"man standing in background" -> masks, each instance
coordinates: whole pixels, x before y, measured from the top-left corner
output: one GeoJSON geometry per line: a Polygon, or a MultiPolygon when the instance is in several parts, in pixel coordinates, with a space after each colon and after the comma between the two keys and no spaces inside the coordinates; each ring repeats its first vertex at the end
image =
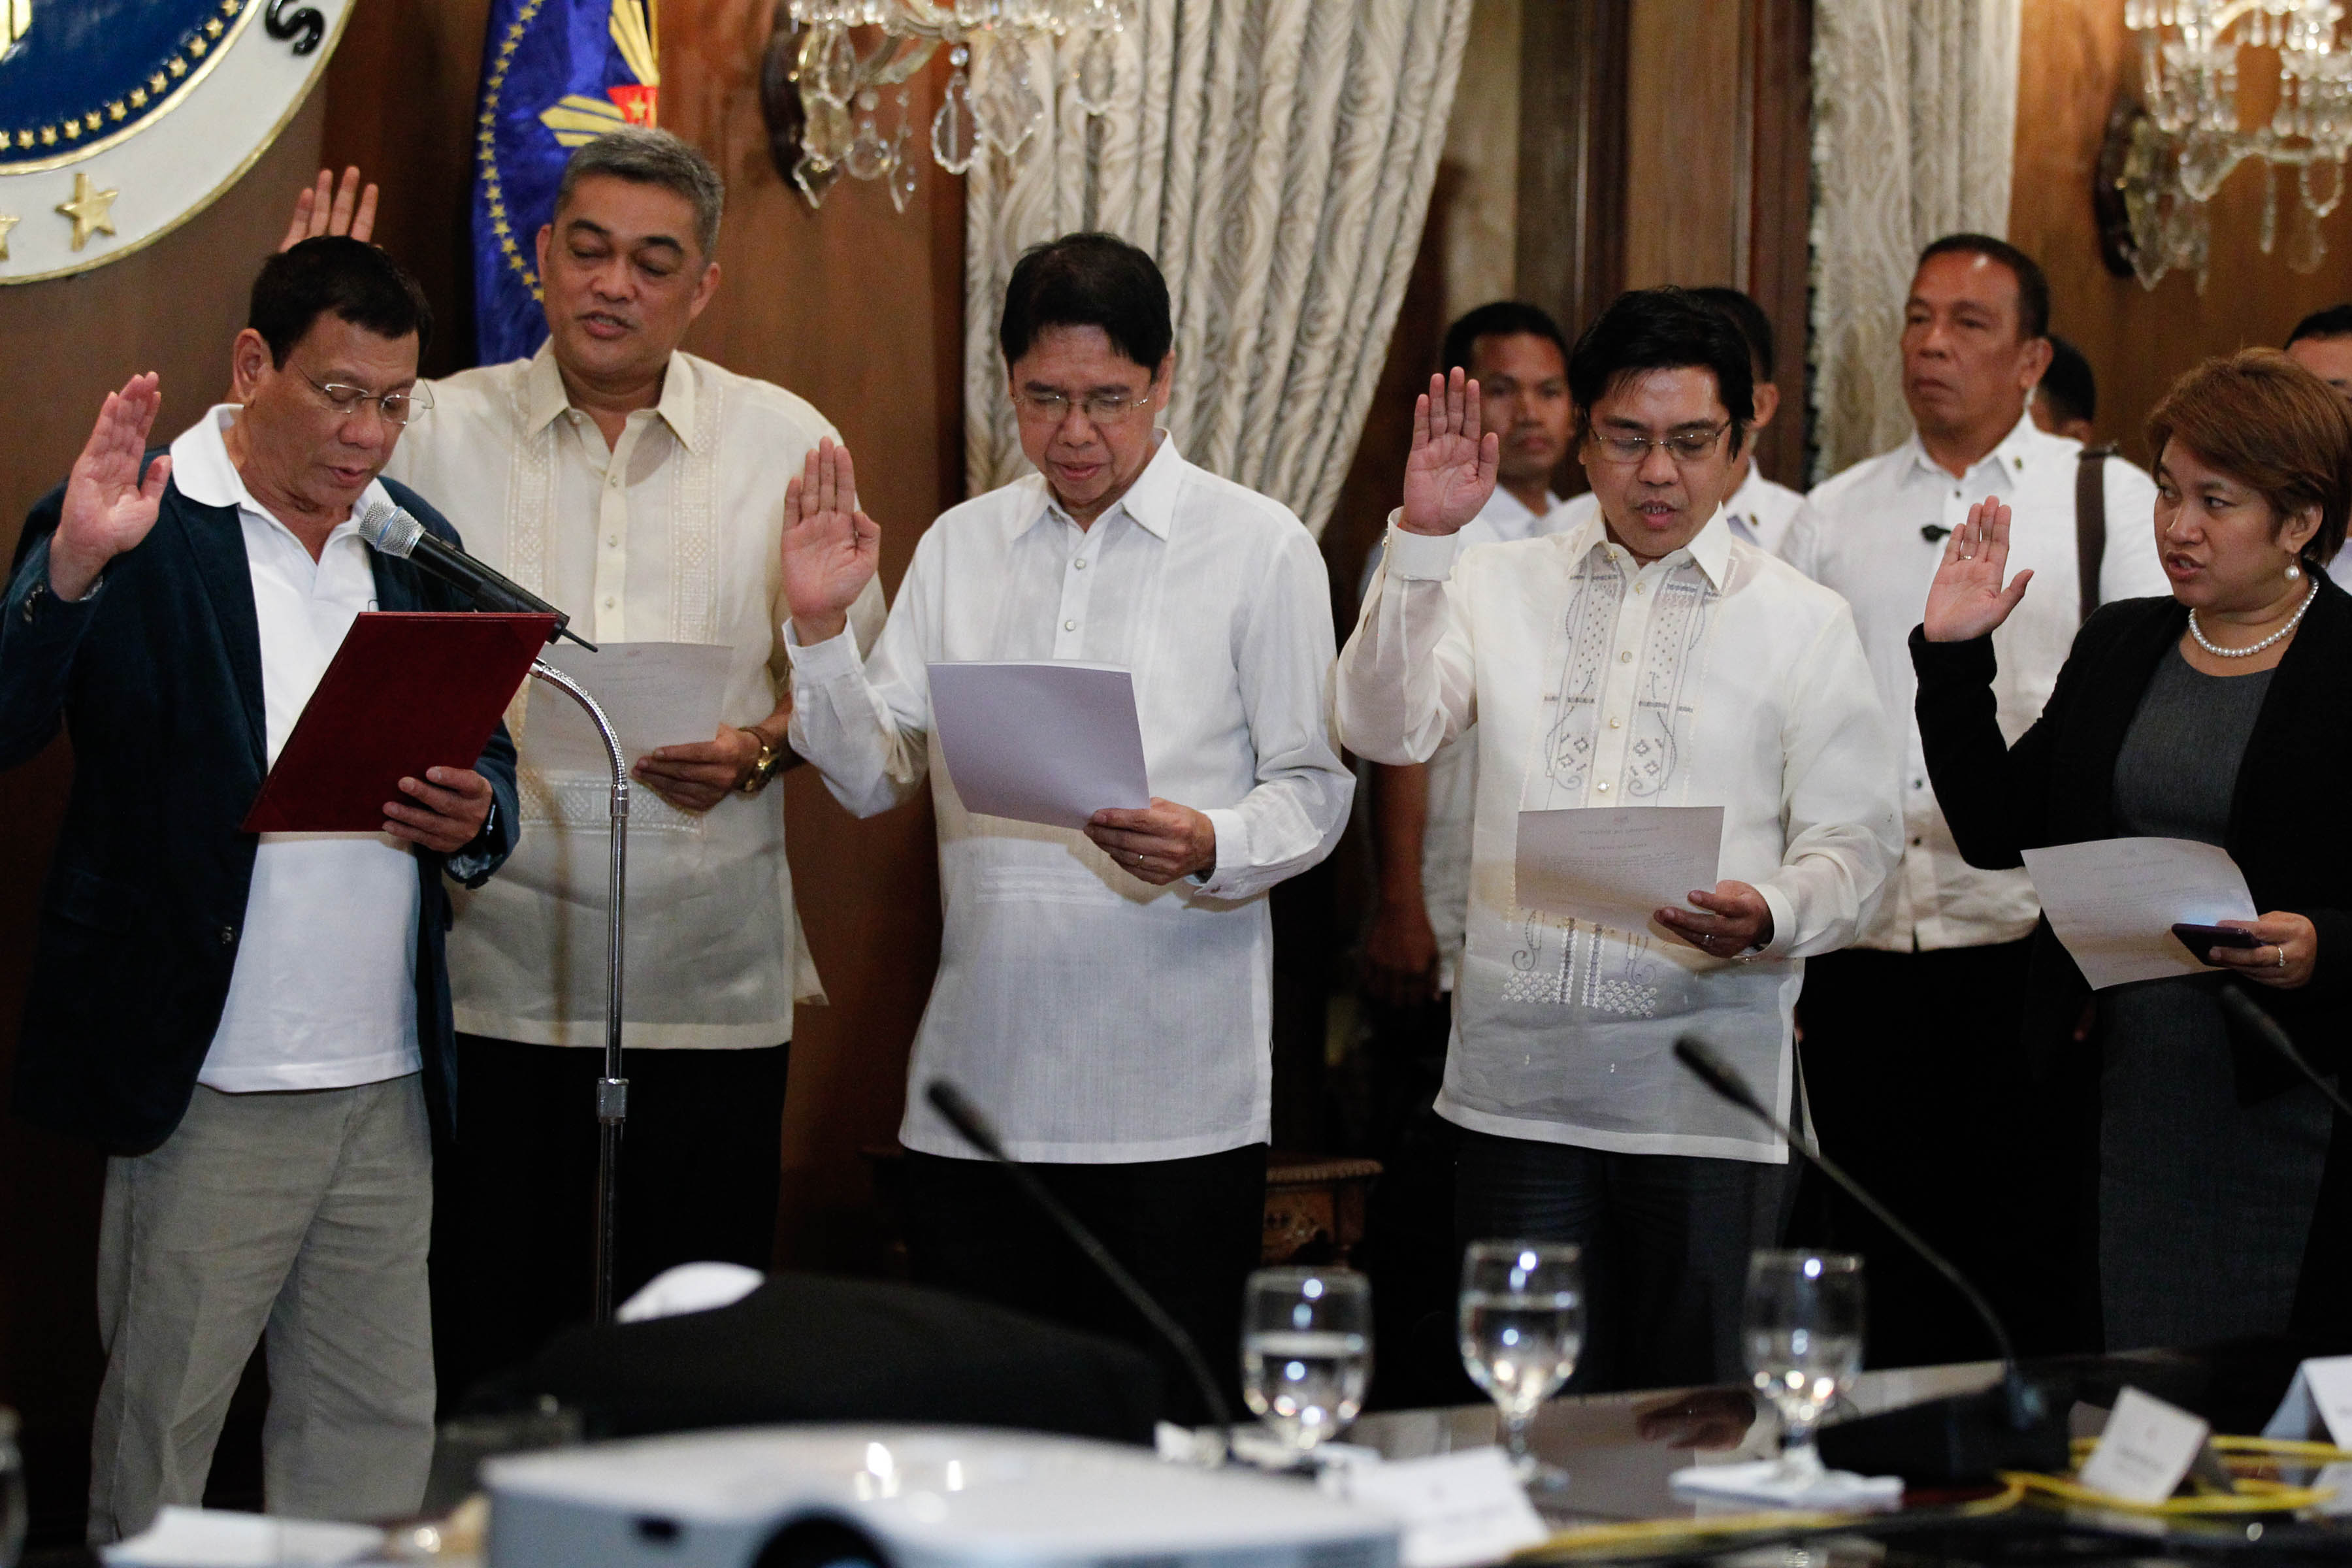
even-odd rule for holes
{"type": "MultiPolygon", "coordinates": [[[[1451,1016],[1451,995],[1464,939],[1476,771],[1475,736],[1466,733],[1423,764],[1370,766],[1377,875],[1377,900],[1365,945],[1365,988],[1383,1013],[1375,1025],[1377,1126],[1385,1138],[1437,1087],[1451,1016]]],[[[1481,387],[1483,423],[1501,436],[1497,480],[1489,501],[1460,533],[1465,542],[1496,542],[1549,534],[1569,514],[1549,483],[1566,453],[1573,412],[1567,384],[1567,342],[1553,319],[1534,305],[1499,300],[1467,311],[1445,333],[1441,371],[1462,370],[1481,387]]],[[[1366,584],[1379,566],[1378,548],[1366,566],[1366,584]]]]}
{"type": "MultiPolygon", "coordinates": [[[[2039,716],[2088,603],[2168,593],[2152,535],[2154,482],[2120,458],[2079,461],[2080,442],[2039,430],[2026,407],[2050,361],[2048,283],[2032,258],[1996,237],[1960,233],[1923,250],[1906,307],[1902,385],[1916,427],[1912,437],[1814,489],[1781,545],[1786,560],[1851,603],[1889,724],[1903,740],[1904,851],[1877,911],[1851,948],[1813,961],[1801,1004],[1805,1085],[1823,1148],[1990,1292],[2023,1347],[2075,1349],[2045,1289],[2046,1260],[2032,1239],[2037,1216],[2064,1215],[2071,1200],[2049,1158],[2067,1130],[2030,1125],[2039,1070],[2018,1056],[2029,941],[2040,910],[2025,872],[1976,870],[1961,858],[1930,787],[1913,710],[1915,682],[1907,642],[1948,536],[1975,502],[1996,496],[2011,508],[2011,569],[2032,568],[2037,592],[1998,634],[2000,725],[2011,742],[2039,716]],[[2086,596],[2078,563],[2086,550],[2095,575],[2086,596]],[[2086,484],[2101,500],[2078,510],[2086,484]]],[[[1871,1365],[1912,1364],[1979,1358],[1990,1350],[1965,1303],[1865,1215],[1832,1194],[1833,1241],[1872,1258],[1871,1365]]]]}
{"type": "Polygon", "coordinates": [[[2310,313],[2296,323],[2283,348],[2289,357],[2321,377],[2340,393],[2352,397],[2352,303],[2342,303],[2310,313]]]}

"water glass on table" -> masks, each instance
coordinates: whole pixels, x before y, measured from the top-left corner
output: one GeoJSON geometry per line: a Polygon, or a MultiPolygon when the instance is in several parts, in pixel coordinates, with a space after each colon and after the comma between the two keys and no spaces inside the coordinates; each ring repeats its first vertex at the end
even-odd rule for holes
{"type": "Polygon", "coordinates": [[[1297,1464],[1307,1460],[1315,1448],[1349,1425],[1360,1413],[1372,1371],[1371,1302],[1369,1279],[1346,1268],[1260,1268],[1250,1276],[1245,1288],[1242,1350],[1244,1393],[1248,1406],[1297,1464]]]}
{"type": "Polygon", "coordinates": [[[1756,1391],[1774,1405],[1783,1424],[1780,1477],[1795,1482],[1819,1476],[1824,1468],[1814,1445],[1814,1431],[1823,1415],[1852,1385],[1861,1372],[1866,1303],[1863,1259],[1859,1256],[1800,1250],[1758,1250],[1751,1257],[1743,1321],[1747,1362],[1756,1391]]]}
{"type": "Polygon", "coordinates": [[[1586,1318],[1579,1248],[1572,1245],[1501,1239],[1473,1242],[1465,1251],[1462,1272],[1458,1322],[1460,1351],[1470,1377],[1497,1404],[1503,1422],[1506,1447],[1517,1473],[1529,1489],[1552,1491],[1566,1485],[1566,1473],[1538,1460],[1528,1448],[1527,1429],[1538,1407],[1572,1376],[1581,1350],[1586,1318]]]}

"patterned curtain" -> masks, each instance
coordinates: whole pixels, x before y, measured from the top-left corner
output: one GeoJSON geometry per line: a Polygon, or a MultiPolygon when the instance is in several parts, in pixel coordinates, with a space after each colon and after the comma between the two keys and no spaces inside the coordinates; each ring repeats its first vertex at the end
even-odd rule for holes
{"type": "Polygon", "coordinates": [[[1920,247],[1957,230],[2005,237],[2011,203],[2021,0],[1817,0],[1813,57],[1813,227],[1811,246],[1812,396],[1816,480],[1900,442],[1911,426],[1901,392],[1899,349],[1903,306],[1920,247]]]}
{"type": "Polygon", "coordinates": [[[1153,254],[1171,284],[1178,367],[1166,424],[1188,459],[1286,503],[1319,535],[1353,455],[1415,254],[1444,140],[1472,0],[1141,0],[1139,22],[1116,37],[1117,106],[1097,119],[1085,113],[1071,80],[1077,45],[1028,45],[1027,70],[1048,110],[1014,167],[985,149],[967,177],[965,382],[968,481],[974,495],[1024,472],[995,337],[1004,285],[1023,247],[1076,229],[1108,229],[1153,254]]]}

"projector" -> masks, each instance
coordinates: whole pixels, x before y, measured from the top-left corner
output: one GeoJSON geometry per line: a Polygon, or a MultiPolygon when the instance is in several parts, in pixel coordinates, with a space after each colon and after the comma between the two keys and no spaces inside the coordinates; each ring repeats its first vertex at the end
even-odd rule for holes
{"type": "Polygon", "coordinates": [[[1307,1484],[1234,1469],[1209,1471],[1161,1461],[1141,1449],[1081,1439],[995,1430],[884,1426],[816,1426],[679,1434],[498,1458],[483,1470],[491,1502],[487,1559],[489,1568],[1397,1568],[1399,1526],[1391,1520],[1325,1496],[1307,1484]]]}

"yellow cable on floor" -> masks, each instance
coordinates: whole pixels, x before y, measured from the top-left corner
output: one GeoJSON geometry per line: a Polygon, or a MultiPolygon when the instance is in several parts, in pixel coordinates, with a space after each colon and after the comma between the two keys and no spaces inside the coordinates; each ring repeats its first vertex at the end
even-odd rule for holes
{"type": "MultiPolygon", "coordinates": [[[[1629,1547],[1654,1547],[1685,1540],[1837,1529],[1896,1516],[1882,1511],[1801,1511],[1782,1510],[1699,1517],[1661,1519],[1577,1527],[1560,1531],[1514,1554],[1517,1561],[1536,1562],[1622,1551],[1629,1547]]],[[[2025,1493],[2023,1485],[2005,1480],[2001,1492],[1936,1512],[1942,1518],[1961,1519],[1989,1516],[2017,1506],[2025,1493]]]]}
{"type": "Polygon", "coordinates": [[[2300,1486],[2254,1478],[2240,1478],[2234,1481],[2235,1492],[2169,1498],[2157,1503],[2140,1503],[2096,1490],[2073,1479],[2032,1472],[2001,1472],[2003,1479],[2037,1494],[2086,1506],[2157,1516],[2214,1516],[2294,1511],[2315,1505],[2336,1495],[2336,1488],[2300,1486]]]}

